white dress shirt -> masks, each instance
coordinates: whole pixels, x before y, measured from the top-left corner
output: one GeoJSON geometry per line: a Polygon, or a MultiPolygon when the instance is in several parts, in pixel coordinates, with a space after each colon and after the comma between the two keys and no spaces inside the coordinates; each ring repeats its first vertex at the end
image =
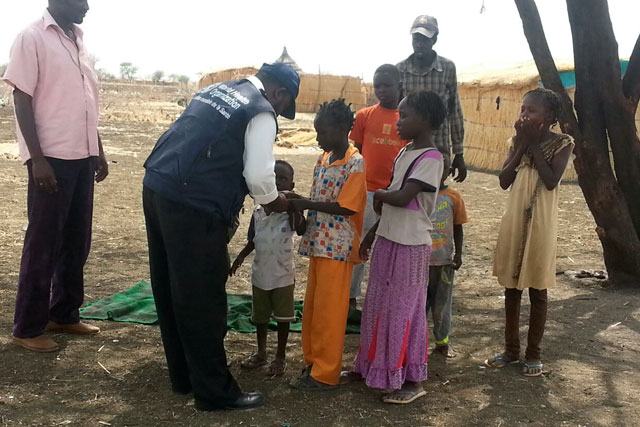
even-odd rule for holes
{"type": "MultiPolygon", "coordinates": [[[[247,126],[245,134],[245,148],[243,158],[244,167],[243,174],[251,196],[257,204],[265,205],[274,201],[278,196],[275,180],[275,161],[273,150],[277,129],[276,117],[270,112],[263,112],[252,118],[247,126]]],[[[246,78],[259,90],[264,90],[264,85],[256,76],[246,78]]]]}

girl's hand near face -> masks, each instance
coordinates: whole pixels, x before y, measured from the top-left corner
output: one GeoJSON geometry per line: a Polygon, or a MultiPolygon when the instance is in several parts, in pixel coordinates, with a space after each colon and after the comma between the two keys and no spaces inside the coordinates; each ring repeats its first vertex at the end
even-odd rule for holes
{"type": "Polygon", "coordinates": [[[516,148],[527,148],[531,146],[540,144],[545,134],[545,127],[544,123],[538,123],[526,118],[520,118],[515,122],[516,138],[516,148]]]}

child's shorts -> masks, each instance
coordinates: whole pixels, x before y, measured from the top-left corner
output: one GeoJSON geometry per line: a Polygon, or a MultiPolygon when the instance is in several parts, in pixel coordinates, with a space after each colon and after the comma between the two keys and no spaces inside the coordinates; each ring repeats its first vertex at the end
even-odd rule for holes
{"type": "Polygon", "coordinates": [[[253,304],[252,317],[251,321],[255,324],[264,324],[269,322],[272,317],[277,322],[292,322],[296,320],[294,310],[294,285],[278,288],[271,290],[264,290],[254,286],[252,287],[253,293],[253,304]]]}

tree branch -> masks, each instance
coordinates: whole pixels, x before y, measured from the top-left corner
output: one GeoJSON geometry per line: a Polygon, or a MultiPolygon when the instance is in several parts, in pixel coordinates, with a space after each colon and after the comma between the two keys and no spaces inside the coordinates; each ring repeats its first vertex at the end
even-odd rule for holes
{"type": "Polygon", "coordinates": [[[560,95],[562,101],[563,109],[562,116],[560,122],[563,132],[570,134],[577,140],[582,138],[580,132],[577,119],[574,112],[573,103],[562,83],[556,66],[548,45],[538,10],[534,0],[515,0],[523,25],[524,33],[526,37],[537,68],[544,86],[560,95]]]}
{"type": "Polygon", "coordinates": [[[640,97],[640,35],[637,40],[629,61],[628,67],[623,79],[622,83],[624,96],[632,101],[634,115],[637,108],[640,97]]]}

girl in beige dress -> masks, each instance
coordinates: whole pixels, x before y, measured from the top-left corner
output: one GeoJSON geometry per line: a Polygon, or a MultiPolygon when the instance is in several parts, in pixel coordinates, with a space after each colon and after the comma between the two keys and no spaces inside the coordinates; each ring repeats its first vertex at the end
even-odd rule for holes
{"type": "Polygon", "coordinates": [[[511,187],[505,213],[502,219],[495,255],[493,272],[500,284],[505,287],[505,351],[485,361],[488,366],[498,368],[520,361],[519,325],[520,305],[522,290],[528,287],[531,306],[527,346],[522,374],[528,376],[538,376],[543,372],[540,357],[540,344],[544,331],[547,312],[547,289],[555,285],[557,236],[558,186],[572,152],[574,144],[570,135],[552,133],[550,127],[557,122],[561,109],[559,97],[552,91],[539,88],[526,93],[519,118],[515,124],[516,134],[510,141],[510,151],[499,177],[501,187],[506,190],[511,187]]]}

